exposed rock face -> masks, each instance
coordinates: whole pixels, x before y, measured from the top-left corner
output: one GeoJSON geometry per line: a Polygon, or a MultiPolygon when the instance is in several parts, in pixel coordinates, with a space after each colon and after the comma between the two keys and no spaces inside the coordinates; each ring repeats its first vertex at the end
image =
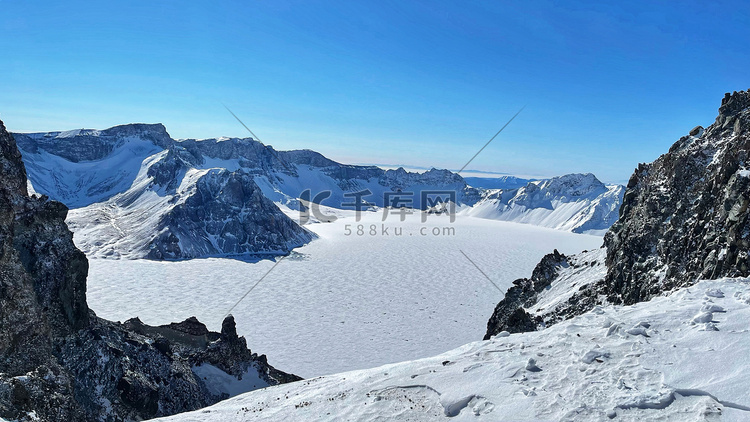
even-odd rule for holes
{"type": "Polygon", "coordinates": [[[85,256],[73,245],[71,233],[65,224],[66,206],[43,197],[28,195],[25,169],[13,138],[0,122],[0,303],[0,418],[25,421],[135,421],[199,408],[225,399],[228,395],[209,387],[208,381],[196,375],[195,368],[209,364],[229,379],[255,375],[266,386],[300,379],[269,367],[265,358],[251,353],[243,338],[237,336],[233,318],[229,317],[223,323],[221,333],[214,333],[195,320],[163,327],[150,327],[135,319],[122,324],[99,319],[87,307],[85,294],[88,265],[85,256]]]}
{"type": "Polygon", "coordinates": [[[121,146],[130,139],[146,139],[161,147],[166,147],[172,142],[163,124],[129,124],[117,126],[103,130],[84,129],[61,132],[55,132],[31,134],[14,134],[19,148],[32,153],[36,153],[42,150],[58,156],[75,163],[86,161],[93,161],[103,159],[112,153],[116,148],[121,146]]]}
{"type": "Polygon", "coordinates": [[[669,152],[650,164],[640,165],[629,181],[619,221],[606,236],[608,274],[607,281],[612,288],[610,300],[616,303],[630,304],[648,299],[662,292],[694,282],[699,278],[712,279],[724,276],[747,276],[750,272],[750,218],[747,213],[750,202],[750,164],[748,155],[750,151],[750,90],[725,95],[715,123],[705,129],[697,127],[671,147],[669,152]]]}
{"type": "Polygon", "coordinates": [[[128,189],[105,201],[72,211],[68,223],[77,234],[76,243],[89,255],[100,257],[116,257],[162,259],[186,259],[200,257],[257,254],[281,255],[312,240],[314,235],[287,216],[267,197],[256,183],[253,172],[242,167],[233,172],[223,168],[200,168],[196,157],[187,149],[175,145],[146,158],[139,173],[128,189]]]}
{"type": "Polygon", "coordinates": [[[750,275],[750,218],[748,211],[750,202],[750,90],[725,95],[715,122],[707,128],[696,127],[672,146],[669,151],[650,164],[640,164],[627,185],[619,219],[605,235],[606,257],[596,258],[593,269],[606,262],[606,273],[591,270],[577,277],[586,281],[577,284],[560,275],[554,277],[550,287],[566,283],[570,287],[565,291],[557,290],[555,294],[564,297],[552,307],[540,305],[548,299],[532,295],[533,283],[519,279],[509,293],[509,297],[499,304],[488,325],[487,337],[512,328],[508,315],[527,313],[523,320],[534,324],[519,325],[519,329],[536,328],[583,313],[602,303],[632,304],[650,299],[667,291],[694,283],[698,280],[750,275]],[[517,299],[519,288],[524,294],[517,299]]]}

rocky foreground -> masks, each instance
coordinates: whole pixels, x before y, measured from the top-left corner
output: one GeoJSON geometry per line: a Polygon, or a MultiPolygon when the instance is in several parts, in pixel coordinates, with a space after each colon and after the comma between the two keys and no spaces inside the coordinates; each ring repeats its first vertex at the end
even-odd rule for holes
{"type": "Polygon", "coordinates": [[[13,138],[0,121],[0,325],[0,418],[17,421],[135,421],[197,409],[217,402],[236,392],[222,387],[238,384],[244,391],[300,379],[275,369],[262,357],[250,352],[243,337],[238,337],[232,316],[223,321],[221,333],[211,332],[195,319],[160,327],[149,327],[136,319],[121,323],[107,321],[97,317],[86,305],[87,258],[73,244],[72,235],[65,223],[67,208],[60,203],[28,193],[25,167],[13,138]]]}

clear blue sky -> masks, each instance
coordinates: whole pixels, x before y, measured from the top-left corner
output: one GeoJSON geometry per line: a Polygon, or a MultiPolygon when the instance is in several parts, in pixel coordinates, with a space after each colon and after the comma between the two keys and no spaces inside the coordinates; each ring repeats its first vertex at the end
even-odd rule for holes
{"type": "Polygon", "coordinates": [[[545,175],[590,171],[608,181],[626,180],[638,162],[651,161],[694,126],[711,124],[724,92],[750,88],[750,7],[747,2],[613,2],[575,2],[319,1],[189,2],[167,1],[95,2],[0,1],[0,117],[12,131],[40,131],[106,127],[131,122],[163,122],[174,138],[248,135],[222,106],[224,102],[266,143],[280,149],[309,148],[346,163],[384,163],[459,168],[523,105],[528,105],[522,113],[468,168],[520,174],[545,175]]]}

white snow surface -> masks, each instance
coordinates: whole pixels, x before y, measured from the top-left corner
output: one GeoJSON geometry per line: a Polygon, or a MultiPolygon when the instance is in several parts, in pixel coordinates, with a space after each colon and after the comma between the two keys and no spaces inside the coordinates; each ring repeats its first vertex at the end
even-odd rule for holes
{"type": "Polygon", "coordinates": [[[604,279],[606,275],[606,248],[598,248],[593,250],[581,253],[568,257],[569,265],[559,269],[558,275],[550,286],[539,294],[536,304],[527,309],[531,314],[540,315],[554,311],[561,306],[565,306],[568,299],[586,285],[597,282],[604,279]]]}
{"type": "MultiPolygon", "coordinates": [[[[382,211],[365,213],[362,220],[364,234],[358,235],[358,225],[351,211],[336,210],[338,221],[306,225],[320,237],[283,260],[232,310],[239,334],[244,335],[253,351],[268,355],[270,364],[305,378],[431,356],[483,337],[488,319],[512,281],[529,275],[542,256],[556,249],[567,254],[600,247],[602,238],[518,224],[460,216],[451,224],[447,216],[430,215],[423,225],[420,213],[412,214],[402,223],[393,215],[382,223],[382,211]],[[465,252],[502,291],[497,290],[460,252],[465,252]],[[455,235],[441,235],[446,227],[455,229],[455,235]],[[370,235],[371,224],[377,225],[378,235],[370,235]],[[431,235],[433,228],[440,229],[441,236],[431,235]],[[388,235],[382,235],[382,224],[388,228],[388,235]],[[401,236],[394,235],[397,227],[404,231],[401,236]],[[347,224],[353,233],[346,235],[347,224]]],[[[195,316],[213,330],[219,330],[225,313],[275,264],[270,260],[251,262],[232,259],[211,258],[179,262],[91,259],[87,293],[89,306],[101,317],[122,321],[137,316],[147,324],[166,324],[195,316]]]]}
{"type": "Polygon", "coordinates": [[[745,421],[750,419],[750,368],[746,351],[750,348],[750,279],[722,279],[700,283],[634,306],[605,306],[538,332],[497,336],[490,340],[474,342],[434,357],[311,379],[250,392],[202,410],[162,419],[171,422],[276,420],[293,421],[435,421],[444,420],[467,421],[483,420],[494,421],[745,421]],[[695,323],[692,318],[706,308],[722,309],[711,314],[710,322],[695,323]]]}

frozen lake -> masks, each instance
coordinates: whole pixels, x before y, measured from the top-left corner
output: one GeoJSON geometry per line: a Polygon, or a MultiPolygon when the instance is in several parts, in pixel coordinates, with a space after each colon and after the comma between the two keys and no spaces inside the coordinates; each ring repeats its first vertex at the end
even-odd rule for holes
{"type": "MultiPolygon", "coordinates": [[[[307,225],[320,237],[281,261],[232,312],[236,319],[238,332],[247,338],[249,347],[255,352],[268,355],[270,364],[305,378],[432,356],[482,338],[488,319],[497,303],[503,296],[461,252],[465,254],[504,291],[515,279],[528,276],[542,256],[556,248],[564,254],[601,247],[602,238],[527,225],[460,216],[451,224],[446,217],[432,216],[423,224],[417,214],[400,223],[395,215],[382,223],[380,213],[366,213],[359,224],[351,214],[330,223],[307,225]],[[373,223],[377,228],[375,236],[370,230],[373,223]],[[363,225],[362,235],[358,234],[358,224],[363,225]],[[383,223],[388,229],[387,235],[382,232],[383,223]]],[[[268,260],[252,263],[234,259],[214,258],[177,262],[91,259],[88,286],[88,303],[100,317],[121,321],[137,316],[147,324],[164,324],[195,316],[213,330],[219,330],[223,316],[276,262],[268,260]]]]}

